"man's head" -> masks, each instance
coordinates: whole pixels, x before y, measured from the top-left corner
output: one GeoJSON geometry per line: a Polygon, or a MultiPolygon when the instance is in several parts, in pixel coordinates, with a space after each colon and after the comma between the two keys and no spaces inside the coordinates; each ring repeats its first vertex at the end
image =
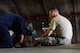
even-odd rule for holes
{"type": "Polygon", "coordinates": [[[58,12],[57,8],[52,8],[50,9],[49,10],[49,17],[52,18],[58,15],[59,15],[59,10],[58,12]]]}

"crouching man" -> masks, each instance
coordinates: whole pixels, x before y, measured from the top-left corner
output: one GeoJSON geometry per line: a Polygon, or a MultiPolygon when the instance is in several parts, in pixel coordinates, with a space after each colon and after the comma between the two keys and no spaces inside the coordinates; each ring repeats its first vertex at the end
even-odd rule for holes
{"type": "Polygon", "coordinates": [[[31,35],[31,32],[26,29],[23,17],[19,16],[21,15],[15,14],[6,14],[1,16],[0,17],[0,48],[12,48],[15,44],[19,42],[21,44],[22,44],[24,39],[24,35],[31,35]],[[13,39],[10,35],[9,30],[11,30],[15,33],[15,37],[13,39]]]}

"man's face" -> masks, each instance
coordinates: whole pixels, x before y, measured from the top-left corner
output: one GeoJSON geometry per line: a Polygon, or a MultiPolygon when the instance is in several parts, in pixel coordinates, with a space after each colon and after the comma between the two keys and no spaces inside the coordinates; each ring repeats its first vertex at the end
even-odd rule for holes
{"type": "Polygon", "coordinates": [[[51,10],[49,12],[49,17],[51,18],[55,17],[55,11],[51,10]]]}

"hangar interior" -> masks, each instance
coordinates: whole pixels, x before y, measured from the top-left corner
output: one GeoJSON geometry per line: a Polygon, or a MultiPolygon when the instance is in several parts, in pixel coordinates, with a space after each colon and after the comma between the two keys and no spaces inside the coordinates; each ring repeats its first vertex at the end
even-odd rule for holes
{"type": "Polygon", "coordinates": [[[48,9],[54,7],[54,6],[57,7],[61,15],[65,16],[66,17],[71,21],[73,28],[73,33],[74,31],[72,42],[73,44],[80,43],[80,27],[79,29],[80,25],[79,22],[80,24],[80,0],[0,0],[0,15],[2,15],[8,13],[16,13],[21,15],[25,19],[25,23],[27,27],[29,23],[32,23],[33,25],[33,29],[37,31],[37,35],[34,37],[39,36],[41,36],[44,32],[45,29],[43,28],[47,28],[49,25],[50,19],[49,21],[48,13],[48,9]]]}

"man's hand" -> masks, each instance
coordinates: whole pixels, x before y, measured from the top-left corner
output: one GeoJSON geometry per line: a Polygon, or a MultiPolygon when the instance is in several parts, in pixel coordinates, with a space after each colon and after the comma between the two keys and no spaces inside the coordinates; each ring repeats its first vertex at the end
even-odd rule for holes
{"type": "Polygon", "coordinates": [[[21,33],[21,38],[19,42],[21,44],[22,44],[24,39],[24,35],[22,34],[21,33]]]}
{"type": "Polygon", "coordinates": [[[38,37],[40,38],[36,41],[41,41],[46,39],[46,37],[42,38],[44,37],[38,37]]]}

